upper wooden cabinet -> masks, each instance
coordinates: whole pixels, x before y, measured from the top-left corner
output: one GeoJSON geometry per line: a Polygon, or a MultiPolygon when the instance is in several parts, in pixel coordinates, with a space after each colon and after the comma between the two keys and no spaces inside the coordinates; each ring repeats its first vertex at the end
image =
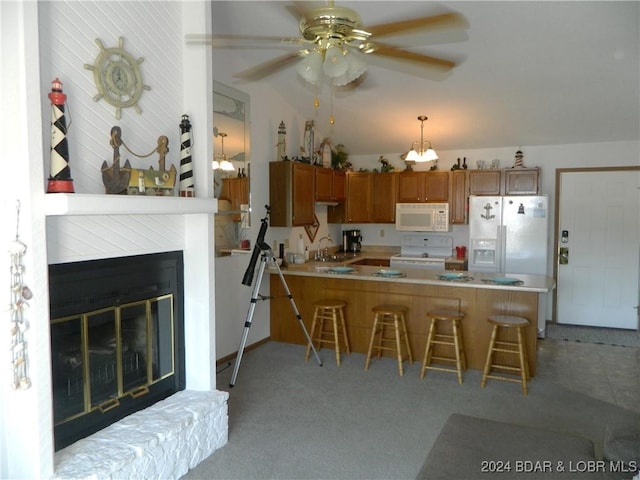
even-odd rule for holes
{"type": "Polygon", "coordinates": [[[469,171],[469,194],[474,195],[535,195],[539,194],[540,172],[540,168],[511,168],[513,169],[491,170],[473,170],[469,171]]]}
{"type": "Polygon", "coordinates": [[[446,202],[447,203],[449,182],[448,177],[449,172],[432,172],[400,172],[398,175],[398,189],[397,202],[402,203],[446,202]]]}
{"type": "Polygon", "coordinates": [[[240,209],[241,211],[241,205],[249,205],[249,178],[245,176],[246,177],[234,178],[226,178],[222,179],[222,188],[219,198],[227,200],[230,202],[230,210],[234,212],[233,221],[241,221],[240,209]]]}
{"type": "Polygon", "coordinates": [[[315,166],[298,162],[286,161],[279,161],[269,163],[269,198],[271,210],[270,219],[270,226],[285,227],[314,225],[315,207],[315,166]]]}
{"type": "Polygon", "coordinates": [[[503,171],[504,181],[504,195],[537,195],[540,190],[539,186],[540,182],[540,168],[514,168],[512,169],[506,169],[503,171]]]}
{"type": "Polygon", "coordinates": [[[469,191],[468,180],[469,176],[467,170],[455,170],[449,173],[449,181],[450,185],[449,189],[450,223],[453,224],[466,224],[468,221],[468,199],[469,191]]]}
{"type": "Polygon", "coordinates": [[[346,194],[346,173],[343,171],[320,167],[315,167],[315,198],[316,202],[341,202],[345,200],[346,194]]]}
{"type": "Polygon", "coordinates": [[[372,223],[395,223],[395,206],[397,194],[398,174],[392,173],[373,173],[372,178],[372,223]]]}
{"type": "Polygon", "coordinates": [[[347,180],[346,219],[348,223],[368,223],[372,221],[372,190],[373,174],[361,172],[349,173],[347,180]]]}

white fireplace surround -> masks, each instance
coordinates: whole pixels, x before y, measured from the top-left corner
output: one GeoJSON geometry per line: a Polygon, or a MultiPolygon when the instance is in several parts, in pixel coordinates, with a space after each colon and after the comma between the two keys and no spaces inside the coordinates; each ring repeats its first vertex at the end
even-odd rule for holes
{"type": "MultiPolygon", "coordinates": [[[[217,210],[217,200],[210,198],[154,197],[82,194],[48,194],[46,204],[47,255],[49,264],[74,262],[178,250],[183,250],[184,272],[185,361],[187,390],[215,391],[215,358],[213,264],[213,215],[217,210]]],[[[194,416],[187,408],[181,415],[175,415],[178,424],[188,418],[189,429],[182,429],[177,425],[166,433],[156,431],[150,438],[170,438],[172,442],[184,437],[179,443],[188,453],[190,448],[202,451],[201,441],[190,446],[185,436],[202,437],[204,431],[209,437],[215,425],[213,448],[218,448],[226,443],[227,433],[226,396],[217,406],[210,402],[211,410],[194,416]],[[210,420],[201,420],[210,414],[210,420]]],[[[94,453],[90,440],[85,440],[64,449],[56,455],[56,478],[69,478],[69,468],[83,465],[90,470],[91,456],[81,449],[86,445],[94,453]],[[77,449],[84,461],[79,464],[72,458],[77,449]],[[58,471],[62,467],[65,474],[58,471]]],[[[139,444],[157,445],[158,441],[141,440],[129,447],[137,452],[142,448],[139,444]]],[[[151,450],[136,457],[145,465],[155,455],[151,450]]],[[[164,424],[152,420],[158,416],[153,414],[151,424],[141,430],[156,429],[164,424]]],[[[109,449],[101,454],[98,464],[102,464],[113,455],[109,449]]],[[[110,429],[105,429],[104,434],[97,432],[98,443],[103,444],[102,435],[109,436],[110,429]]],[[[157,465],[158,471],[167,474],[171,471],[167,466],[157,465]]],[[[134,418],[146,418],[142,412],[134,418]]],[[[184,470],[178,469],[175,473],[184,474],[184,470]]],[[[119,421],[115,429],[122,429],[119,421]]],[[[124,423],[133,421],[127,417],[124,423]]],[[[180,405],[171,405],[174,410],[180,405]]],[[[166,444],[160,448],[171,448],[166,444]]]]}

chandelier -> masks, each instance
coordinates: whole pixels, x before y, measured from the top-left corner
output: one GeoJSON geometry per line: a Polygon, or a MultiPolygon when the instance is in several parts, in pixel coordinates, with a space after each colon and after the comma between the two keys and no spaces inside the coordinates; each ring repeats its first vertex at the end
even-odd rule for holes
{"type": "MultiPolygon", "coordinates": [[[[232,171],[234,170],[234,166],[226,157],[224,150],[224,139],[227,135],[226,133],[220,132],[216,135],[221,137],[221,155],[215,155],[214,153],[214,158],[212,162],[212,166],[213,170],[232,171]]],[[[214,133],[214,137],[216,136],[214,133]]]]}
{"type": "Polygon", "coordinates": [[[413,142],[410,150],[407,154],[405,160],[408,161],[420,162],[435,161],[439,158],[436,152],[432,147],[430,142],[424,140],[424,123],[427,119],[427,116],[421,115],[416,118],[421,122],[421,138],[417,151],[414,144],[417,142],[413,142]]]}

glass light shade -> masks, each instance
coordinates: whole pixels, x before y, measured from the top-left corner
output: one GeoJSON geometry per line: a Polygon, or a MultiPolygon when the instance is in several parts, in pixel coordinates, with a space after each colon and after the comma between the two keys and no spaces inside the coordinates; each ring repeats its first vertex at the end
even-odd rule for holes
{"type": "Polygon", "coordinates": [[[422,161],[420,156],[416,150],[412,146],[411,150],[407,153],[405,160],[407,161],[411,161],[418,162],[422,161]]]}
{"type": "Polygon", "coordinates": [[[348,66],[347,70],[344,74],[333,79],[333,84],[337,86],[342,86],[352,82],[361,76],[366,70],[367,65],[361,54],[350,51],[345,51],[344,57],[347,61],[348,66]]]}
{"type": "Polygon", "coordinates": [[[235,170],[235,169],[232,163],[229,161],[225,159],[220,162],[220,169],[224,171],[231,171],[235,170]]]}
{"type": "Polygon", "coordinates": [[[212,169],[215,170],[219,170],[220,168],[220,164],[217,160],[213,160],[212,163],[212,169]]]}
{"type": "Polygon", "coordinates": [[[332,78],[339,77],[347,72],[349,66],[342,49],[337,46],[330,46],[325,52],[325,59],[322,68],[326,75],[332,78]]]}
{"type": "Polygon", "coordinates": [[[323,59],[321,53],[316,50],[312,50],[302,61],[298,63],[297,70],[298,74],[306,81],[314,85],[319,83],[323,59]]]}
{"type": "Polygon", "coordinates": [[[422,162],[433,161],[437,160],[439,158],[437,154],[433,148],[429,144],[429,148],[425,151],[417,152],[413,146],[412,146],[411,150],[407,153],[405,160],[408,161],[413,161],[418,163],[422,162]]]}

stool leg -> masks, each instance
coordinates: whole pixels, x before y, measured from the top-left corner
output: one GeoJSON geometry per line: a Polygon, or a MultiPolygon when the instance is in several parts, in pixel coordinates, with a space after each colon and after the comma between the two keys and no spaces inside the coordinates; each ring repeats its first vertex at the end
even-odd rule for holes
{"type": "Polygon", "coordinates": [[[427,340],[421,371],[421,378],[424,378],[426,372],[426,368],[429,363],[430,365],[431,357],[432,341],[434,336],[436,319],[432,318],[427,340]]]}
{"type": "MultiPolygon", "coordinates": [[[[318,308],[316,307],[314,311],[314,315],[312,323],[310,335],[311,341],[312,343],[314,340],[314,334],[317,323],[318,312],[318,308]]],[[[308,344],[307,345],[305,356],[305,361],[309,360],[311,346],[312,345],[308,344]]],[[[319,349],[320,347],[320,343],[317,347],[319,349]]]]}
{"type": "Polygon", "coordinates": [[[377,359],[380,360],[382,355],[382,348],[383,340],[385,335],[386,323],[386,315],[383,313],[376,314],[382,316],[378,320],[378,330],[376,333],[378,334],[377,351],[377,359]]]}
{"type": "Polygon", "coordinates": [[[340,347],[338,327],[338,316],[335,309],[332,309],[332,321],[334,337],[335,348],[336,360],[337,366],[340,366],[340,347]]]}
{"type": "Polygon", "coordinates": [[[410,364],[413,364],[413,358],[411,349],[408,337],[408,333],[407,331],[405,318],[404,314],[401,314],[401,324],[405,340],[406,349],[407,349],[409,361],[410,364]]]}
{"type": "Polygon", "coordinates": [[[459,328],[458,321],[454,320],[452,323],[454,340],[454,344],[456,360],[456,364],[458,383],[461,384],[463,383],[462,374],[461,351],[461,347],[459,337],[459,328]]]}
{"type": "Polygon", "coordinates": [[[489,347],[481,381],[481,386],[483,389],[486,383],[487,377],[490,371],[492,358],[493,350],[497,335],[498,325],[494,325],[494,327],[491,336],[489,347]]]}
{"type": "Polygon", "coordinates": [[[378,321],[378,314],[374,315],[374,320],[370,339],[369,346],[365,363],[365,371],[368,370],[370,363],[373,347],[374,342],[376,334],[377,327],[378,321]]]}
{"type": "Polygon", "coordinates": [[[394,314],[393,317],[394,321],[394,325],[396,344],[397,356],[398,364],[398,368],[400,376],[403,376],[404,371],[403,370],[402,347],[400,331],[399,325],[400,321],[399,316],[394,314]]]}
{"type": "Polygon", "coordinates": [[[520,370],[522,382],[522,388],[524,395],[527,395],[528,366],[526,357],[524,341],[521,328],[517,328],[518,348],[519,352],[520,366],[520,370]]]}
{"type": "Polygon", "coordinates": [[[460,344],[461,354],[462,364],[463,370],[467,371],[467,363],[465,350],[464,345],[464,341],[463,330],[461,326],[462,325],[458,325],[459,331],[460,344]]]}
{"type": "Polygon", "coordinates": [[[340,308],[339,311],[340,322],[342,327],[343,335],[345,346],[345,352],[350,355],[350,348],[347,333],[345,321],[344,317],[344,313],[342,308],[340,308]]]}

